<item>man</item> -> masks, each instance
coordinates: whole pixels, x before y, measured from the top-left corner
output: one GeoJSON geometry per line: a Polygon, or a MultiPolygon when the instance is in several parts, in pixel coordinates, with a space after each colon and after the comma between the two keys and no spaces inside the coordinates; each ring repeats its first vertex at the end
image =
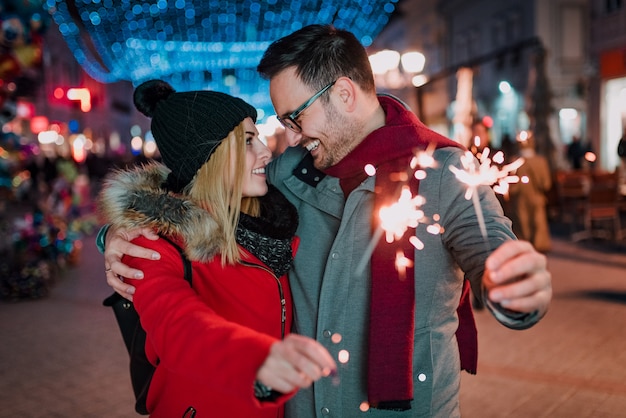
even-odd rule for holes
{"type": "MultiPolygon", "coordinates": [[[[287,406],[288,417],[360,417],[365,409],[373,417],[460,417],[458,396],[461,367],[474,371],[475,359],[466,349],[475,334],[457,333],[460,318],[465,331],[469,312],[458,310],[466,278],[477,294],[482,294],[496,319],[511,328],[521,329],[534,325],[546,312],[553,292],[545,257],[534,250],[529,243],[516,240],[490,187],[478,188],[489,240],[485,241],[481,235],[472,203],[464,198],[465,188],[449,169],[450,165],[460,166],[461,148],[425,127],[395,99],[376,95],[372,73],[364,48],[351,33],[313,24],[273,43],[266,52],[257,70],[270,80],[270,94],[277,114],[285,127],[290,147],[267,167],[268,181],[277,187],[298,207],[300,222],[297,232],[302,241],[290,275],[295,308],[295,332],[318,339],[341,363],[336,378],[318,382],[310,389],[301,391],[287,406]],[[422,225],[391,245],[380,239],[370,257],[368,247],[379,222],[375,210],[398,199],[396,191],[405,185],[425,198],[424,211],[444,228],[440,235],[431,235],[422,225]],[[426,149],[431,143],[437,147],[433,154],[438,166],[426,169],[426,177],[417,183],[413,175],[405,176],[415,149],[426,149]],[[417,251],[408,244],[408,235],[419,237],[424,249],[417,251]],[[369,177],[362,170],[367,162],[377,167],[377,175],[369,177]],[[395,266],[395,254],[403,254],[405,270],[395,266]],[[367,268],[360,268],[364,258],[367,268]]],[[[122,253],[148,258],[159,256],[129,244],[127,240],[147,231],[117,231],[108,234],[105,264],[112,270],[106,279],[115,290],[129,297],[132,290],[115,276],[135,277],[142,274],[119,263],[122,253]]]]}

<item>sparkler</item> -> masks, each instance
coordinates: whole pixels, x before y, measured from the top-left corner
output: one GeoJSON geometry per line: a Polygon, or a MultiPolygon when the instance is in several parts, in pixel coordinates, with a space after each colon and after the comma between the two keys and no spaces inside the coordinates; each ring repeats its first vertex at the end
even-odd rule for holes
{"type": "MultiPolygon", "coordinates": [[[[519,181],[519,176],[508,174],[520,167],[524,163],[524,159],[520,158],[509,164],[504,165],[501,169],[491,164],[492,159],[489,158],[490,148],[485,148],[481,154],[478,167],[476,167],[476,159],[472,153],[468,150],[461,158],[463,169],[453,166],[449,166],[450,170],[454,173],[457,179],[468,186],[464,197],[469,200],[471,198],[475,209],[481,233],[486,243],[487,241],[487,233],[483,213],[480,204],[477,189],[480,185],[493,186],[493,189],[496,193],[507,194],[510,184],[515,183],[519,181]]],[[[493,160],[497,162],[502,162],[504,155],[500,150],[494,155],[493,160]]]]}
{"type": "MultiPolygon", "coordinates": [[[[525,162],[522,157],[500,168],[492,163],[502,164],[504,160],[504,152],[498,151],[490,159],[490,148],[485,148],[479,156],[479,165],[476,164],[476,157],[468,150],[461,158],[463,170],[455,166],[449,167],[457,179],[468,186],[465,195],[465,199],[471,199],[475,209],[482,237],[487,242],[487,232],[484,217],[477,192],[477,188],[482,185],[491,186],[495,192],[503,195],[508,192],[510,184],[520,181],[517,175],[509,175],[525,162]]],[[[357,275],[362,273],[378,242],[384,234],[387,242],[390,243],[401,238],[408,228],[415,228],[421,223],[426,223],[427,219],[420,207],[425,203],[425,199],[419,195],[413,196],[408,186],[404,180],[398,201],[389,206],[383,207],[379,210],[380,223],[373,235],[356,269],[357,275]]],[[[409,164],[409,170],[416,179],[421,180],[426,177],[425,168],[436,168],[436,162],[433,157],[434,146],[430,146],[425,150],[417,151],[409,164]]],[[[396,254],[396,268],[401,275],[407,266],[407,259],[401,254],[396,254]]],[[[424,248],[423,242],[416,236],[411,236],[408,240],[418,251],[424,248]]],[[[428,232],[435,235],[440,233],[444,230],[437,222],[426,227],[428,232]]],[[[376,169],[369,163],[364,169],[367,174],[371,176],[376,175],[376,169]]],[[[407,173],[397,173],[398,178],[408,178],[407,173]]],[[[435,215],[434,220],[438,220],[439,216],[435,215]]]]}
{"type": "MultiPolygon", "coordinates": [[[[425,203],[425,199],[420,195],[413,195],[407,183],[409,172],[418,180],[423,180],[426,176],[424,169],[436,167],[436,162],[432,156],[435,149],[434,145],[422,150],[416,151],[409,164],[408,173],[396,173],[399,180],[403,180],[398,201],[379,210],[380,223],[367,246],[362,258],[356,268],[357,275],[362,273],[378,242],[384,234],[388,243],[401,239],[408,228],[416,228],[420,222],[424,223],[428,220],[420,207],[425,203]]],[[[396,268],[401,275],[405,272],[409,260],[402,254],[396,254],[396,268]]],[[[424,243],[415,236],[411,236],[408,241],[417,249],[423,249],[424,243]]],[[[375,175],[376,169],[369,163],[364,169],[369,176],[375,175]]],[[[440,233],[441,228],[438,224],[432,228],[428,227],[427,231],[434,234],[440,233]]]]}
{"type": "MultiPolygon", "coordinates": [[[[458,180],[467,185],[465,199],[472,199],[477,216],[481,233],[486,244],[488,245],[486,227],[477,189],[481,185],[491,186],[496,193],[507,194],[510,184],[520,181],[518,176],[509,174],[521,166],[525,161],[521,158],[500,168],[490,165],[492,161],[502,165],[504,158],[504,153],[500,150],[490,159],[490,148],[485,148],[481,154],[478,166],[474,155],[468,150],[461,158],[462,170],[453,165],[449,167],[458,180]]],[[[400,196],[396,202],[379,210],[380,223],[373,235],[356,269],[357,275],[362,273],[378,242],[384,236],[388,243],[401,239],[408,228],[415,228],[421,223],[428,221],[421,207],[426,201],[421,195],[413,195],[405,179],[401,187],[400,196]]],[[[426,177],[425,168],[436,168],[436,162],[433,157],[434,147],[429,146],[426,150],[416,152],[409,165],[409,174],[411,170],[416,179],[421,180],[426,177]]],[[[395,265],[402,278],[406,274],[406,267],[411,267],[412,261],[404,256],[403,251],[397,251],[395,265]]],[[[443,228],[439,223],[439,214],[432,217],[435,222],[427,226],[427,231],[435,235],[443,232],[443,228]]],[[[420,250],[424,248],[423,242],[413,234],[408,240],[416,249],[420,250]]],[[[343,363],[348,362],[349,354],[346,350],[342,350],[339,354],[338,360],[343,363]]],[[[376,168],[368,163],[363,169],[370,176],[376,175],[376,168]]],[[[362,412],[368,411],[370,407],[369,402],[362,402],[359,408],[362,412]]],[[[407,173],[397,173],[398,177],[408,179],[407,173]]]]}

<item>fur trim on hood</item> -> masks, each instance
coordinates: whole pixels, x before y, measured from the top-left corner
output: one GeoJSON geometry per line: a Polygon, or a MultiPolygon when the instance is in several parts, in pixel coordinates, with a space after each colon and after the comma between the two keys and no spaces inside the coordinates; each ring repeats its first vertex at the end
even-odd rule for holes
{"type": "Polygon", "coordinates": [[[190,197],[169,192],[163,186],[170,170],[162,164],[153,162],[144,166],[126,170],[118,170],[109,174],[105,180],[99,199],[99,211],[104,221],[117,228],[122,227],[127,229],[148,227],[160,235],[182,240],[185,253],[190,260],[204,262],[208,261],[217,253],[224,242],[222,230],[208,212],[195,204],[190,197]]]}

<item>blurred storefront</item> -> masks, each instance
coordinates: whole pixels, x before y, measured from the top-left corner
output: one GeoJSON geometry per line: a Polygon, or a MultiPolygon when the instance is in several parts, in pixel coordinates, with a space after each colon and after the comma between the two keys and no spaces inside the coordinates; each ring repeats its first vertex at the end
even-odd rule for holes
{"type": "Polygon", "coordinates": [[[617,167],[620,163],[616,150],[620,139],[626,127],[626,45],[624,48],[603,52],[600,57],[600,65],[601,95],[604,99],[600,104],[600,113],[601,117],[600,130],[600,136],[603,152],[601,156],[605,166],[610,169],[617,167]]]}
{"type": "Polygon", "coordinates": [[[456,120],[465,120],[464,125],[458,124],[452,134],[463,138],[472,133],[467,123],[488,117],[493,123],[490,129],[490,142],[493,147],[500,147],[504,137],[515,137],[522,130],[533,129],[539,152],[548,157],[554,170],[568,168],[564,156],[566,147],[575,136],[588,142],[587,127],[587,103],[585,94],[588,60],[587,31],[588,23],[587,0],[580,0],[567,2],[547,1],[510,1],[482,0],[467,2],[456,0],[440,0],[437,8],[445,16],[447,31],[446,43],[451,105],[449,111],[451,118],[458,112],[457,106],[469,109],[469,117],[461,118],[456,115],[456,120]],[[471,83],[462,83],[471,86],[471,108],[459,101],[458,84],[456,69],[467,68],[472,70],[471,83]]]}
{"type": "Polygon", "coordinates": [[[596,65],[596,70],[589,87],[590,105],[589,125],[591,135],[597,139],[598,146],[601,151],[599,156],[603,169],[612,170],[620,166],[620,160],[617,154],[617,146],[626,125],[626,3],[618,0],[591,0],[591,27],[590,48],[591,56],[596,65]]]}

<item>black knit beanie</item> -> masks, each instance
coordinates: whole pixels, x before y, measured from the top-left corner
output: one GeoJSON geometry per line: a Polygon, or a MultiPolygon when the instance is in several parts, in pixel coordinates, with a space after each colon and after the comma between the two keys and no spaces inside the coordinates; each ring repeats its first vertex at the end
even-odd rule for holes
{"type": "Polygon", "coordinates": [[[151,129],[164,163],[171,171],[166,186],[173,191],[179,191],[189,184],[198,171],[208,160],[219,144],[226,138],[229,133],[248,116],[256,123],[256,109],[242,100],[221,92],[202,91],[177,92],[167,83],[160,80],[150,80],[139,85],[135,90],[133,99],[137,109],[145,115],[152,118],[151,129]]]}

